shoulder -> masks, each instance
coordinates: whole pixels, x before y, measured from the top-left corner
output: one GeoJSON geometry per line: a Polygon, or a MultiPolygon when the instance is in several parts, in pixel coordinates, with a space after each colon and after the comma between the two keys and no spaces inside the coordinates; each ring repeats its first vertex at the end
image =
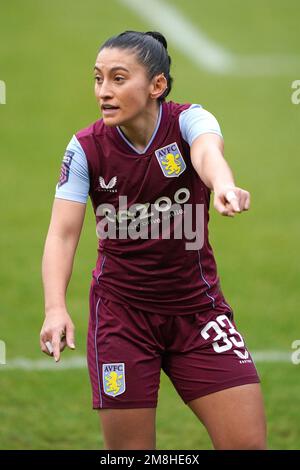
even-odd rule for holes
{"type": "Polygon", "coordinates": [[[183,138],[191,145],[195,138],[202,134],[208,133],[212,133],[217,134],[221,137],[223,137],[219,123],[214,115],[206,109],[204,109],[202,105],[198,104],[192,104],[187,108],[182,111],[179,116],[179,120],[180,130],[183,138]]]}
{"type": "Polygon", "coordinates": [[[111,132],[110,127],[106,126],[102,118],[79,130],[74,134],[84,152],[88,161],[88,162],[97,160],[99,152],[106,144],[108,137],[110,142],[111,140],[109,137],[111,132]]]}
{"type": "Polygon", "coordinates": [[[187,108],[181,111],[180,116],[179,115],[180,120],[183,120],[191,118],[201,119],[204,120],[204,119],[209,120],[209,119],[213,121],[217,119],[216,118],[213,113],[212,113],[206,109],[200,104],[196,103],[193,103],[187,108]]]}
{"type": "Polygon", "coordinates": [[[204,108],[201,104],[197,103],[179,103],[171,101],[165,103],[168,109],[169,114],[176,118],[181,122],[191,119],[205,120],[209,120],[212,122],[217,122],[216,118],[211,112],[204,108]]]}
{"type": "Polygon", "coordinates": [[[182,112],[188,109],[191,105],[191,103],[179,103],[171,101],[169,101],[164,103],[168,111],[169,116],[171,116],[178,119],[178,118],[182,112]]]}
{"type": "Polygon", "coordinates": [[[76,138],[80,141],[81,140],[87,139],[103,135],[107,132],[107,126],[105,126],[102,118],[90,124],[86,127],[79,130],[75,133],[76,138]]]}

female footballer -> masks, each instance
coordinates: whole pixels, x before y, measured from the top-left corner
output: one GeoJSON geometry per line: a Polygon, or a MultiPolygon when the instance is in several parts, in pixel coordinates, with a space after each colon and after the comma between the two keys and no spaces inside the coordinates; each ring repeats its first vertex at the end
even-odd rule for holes
{"type": "Polygon", "coordinates": [[[106,449],[155,449],[155,420],[161,369],[166,373],[183,401],[206,427],[215,449],[266,449],[266,424],[259,376],[243,338],[236,328],[233,312],[222,293],[213,252],[208,237],[210,193],[214,192],[214,207],[220,214],[231,217],[249,209],[250,193],[236,186],[232,173],[223,155],[223,138],[217,119],[199,103],[181,104],[166,100],[172,85],[166,39],[158,32],[126,31],[107,40],[100,48],[94,66],[95,96],[103,117],[76,133],[69,142],[63,160],[43,255],[42,270],[45,300],[45,318],[40,337],[41,350],[58,360],[65,347],[74,348],[74,327],[66,306],[66,291],[71,276],[74,257],[83,224],[87,200],[90,195],[95,214],[98,242],[98,255],[96,265],[92,271],[90,291],[90,313],[87,344],[87,355],[94,409],[98,410],[106,449]]]}

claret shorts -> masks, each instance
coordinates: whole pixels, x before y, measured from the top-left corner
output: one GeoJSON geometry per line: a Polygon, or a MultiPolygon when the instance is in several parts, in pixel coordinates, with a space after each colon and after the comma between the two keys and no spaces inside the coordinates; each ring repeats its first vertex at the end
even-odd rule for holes
{"type": "Polygon", "coordinates": [[[128,304],[122,304],[99,296],[91,284],[90,293],[90,314],[87,343],[87,358],[92,391],[94,409],[113,408],[141,408],[157,406],[161,369],[167,374],[184,403],[205,395],[228,388],[249,383],[259,383],[260,379],[250,354],[241,335],[236,328],[232,311],[221,309],[213,309],[203,313],[170,316],[168,315],[147,313],[132,307],[128,304]]]}

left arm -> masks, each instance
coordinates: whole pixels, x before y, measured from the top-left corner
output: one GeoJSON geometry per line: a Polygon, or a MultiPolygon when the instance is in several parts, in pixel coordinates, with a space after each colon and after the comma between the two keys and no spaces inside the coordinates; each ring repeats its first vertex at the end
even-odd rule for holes
{"type": "Polygon", "coordinates": [[[223,155],[224,151],[224,143],[222,138],[218,135],[211,133],[206,133],[197,137],[192,143],[190,148],[192,164],[201,179],[214,193],[214,206],[219,213],[226,216],[234,216],[235,213],[239,213],[250,208],[250,196],[249,192],[240,188],[235,186],[233,174],[223,155]]]}

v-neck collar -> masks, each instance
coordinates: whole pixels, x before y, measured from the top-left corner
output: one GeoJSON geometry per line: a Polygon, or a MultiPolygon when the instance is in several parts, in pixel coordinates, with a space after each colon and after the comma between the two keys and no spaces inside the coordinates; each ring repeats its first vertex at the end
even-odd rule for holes
{"type": "Polygon", "coordinates": [[[148,143],[144,149],[142,150],[138,150],[127,138],[119,126],[116,126],[118,133],[125,143],[136,153],[141,155],[146,153],[147,151],[150,147],[154,140],[156,136],[161,122],[162,114],[162,103],[160,103],[159,114],[158,116],[156,125],[152,135],[148,143]]]}

